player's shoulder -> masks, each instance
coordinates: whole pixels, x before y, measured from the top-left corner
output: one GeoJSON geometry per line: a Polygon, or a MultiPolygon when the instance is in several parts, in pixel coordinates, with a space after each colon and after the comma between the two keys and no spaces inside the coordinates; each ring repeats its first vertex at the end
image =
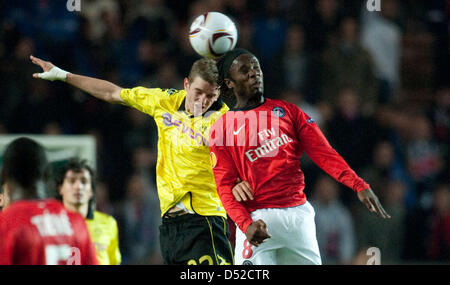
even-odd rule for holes
{"type": "Polygon", "coordinates": [[[115,224],[116,222],[115,218],[113,216],[106,213],[101,212],[97,211],[95,211],[94,214],[94,221],[106,224],[115,224]]]}
{"type": "Polygon", "coordinates": [[[299,106],[297,105],[284,100],[278,99],[266,99],[266,106],[270,109],[272,113],[281,118],[287,115],[290,115],[295,116],[298,114],[303,112],[299,106]]]}
{"type": "Polygon", "coordinates": [[[273,99],[267,98],[266,100],[266,104],[267,102],[269,106],[277,107],[278,106],[291,109],[298,109],[300,108],[296,105],[287,101],[279,99],[273,99]]]}

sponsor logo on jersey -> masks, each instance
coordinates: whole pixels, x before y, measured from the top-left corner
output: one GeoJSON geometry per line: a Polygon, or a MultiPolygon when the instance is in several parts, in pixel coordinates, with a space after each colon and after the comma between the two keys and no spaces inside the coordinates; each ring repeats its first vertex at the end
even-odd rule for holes
{"type": "Polygon", "coordinates": [[[170,89],[161,89],[162,91],[166,91],[168,95],[171,95],[177,92],[179,90],[172,88],[168,88],[170,89]]]}
{"type": "Polygon", "coordinates": [[[241,130],[245,127],[245,124],[243,124],[237,131],[233,131],[234,136],[235,135],[238,135],[241,130]]]}
{"type": "Polygon", "coordinates": [[[164,125],[169,126],[167,127],[176,126],[182,134],[186,134],[200,145],[207,146],[208,142],[206,138],[204,138],[201,132],[197,132],[189,126],[185,124],[185,123],[179,120],[173,118],[172,114],[168,113],[164,113],[162,116],[164,125]]]}
{"type": "Polygon", "coordinates": [[[279,107],[274,107],[272,111],[276,116],[280,117],[280,118],[285,116],[285,112],[283,108],[279,107]]]}
{"type": "Polygon", "coordinates": [[[262,140],[261,146],[257,147],[258,148],[251,149],[245,152],[246,157],[252,162],[253,162],[262,157],[273,157],[277,155],[278,151],[281,146],[289,144],[294,140],[287,135],[283,134],[279,135],[274,128],[270,129],[267,129],[259,132],[258,134],[261,142],[262,140]]]}
{"type": "Polygon", "coordinates": [[[214,152],[210,152],[210,160],[212,168],[214,168],[216,166],[217,162],[217,158],[214,152]]]}
{"type": "Polygon", "coordinates": [[[311,123],[309,124],[314,123],[314,120],[312,118],[308,118],[307,121],[307,123],[311,123]]]}

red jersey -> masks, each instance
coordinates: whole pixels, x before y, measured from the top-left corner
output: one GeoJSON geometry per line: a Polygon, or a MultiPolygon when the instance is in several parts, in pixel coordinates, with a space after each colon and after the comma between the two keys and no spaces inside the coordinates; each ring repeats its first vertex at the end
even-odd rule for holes
{"type": "Polygon", "coordinates": [[[0,264],[5,265],[58,265],[74,264],[87,265],[98,264],[93,244],[91,242],[87,228],[83,217],[77,213],[67,211],[59,201],[52,199],[47,199],[43,200],[23,200],[13,203],[0,214],[0,264]]]}
{"type": "Polygon", "coordinates": [[[244,233],[252,222],[250,213],[260,208],[281,208],[297,206],[306,202],[304,176],[301,170],[299,160],[304,152],[322,169],[335,179],[357,192],[369,188],[368,184],[358,177],[339,154],[332,148],[314,121],[297,106],[281,100],[265,99],[264,103],[252,109],[233,110],[226,113],[214,124],[210,131],[210,149],[212,166],[219,195],[227,213],[244,233]],[[249,183],[253,190],[254,200],[249,200],[245,202],[237,202],[232,194],[232,189],[238,178],[249,183]]]}

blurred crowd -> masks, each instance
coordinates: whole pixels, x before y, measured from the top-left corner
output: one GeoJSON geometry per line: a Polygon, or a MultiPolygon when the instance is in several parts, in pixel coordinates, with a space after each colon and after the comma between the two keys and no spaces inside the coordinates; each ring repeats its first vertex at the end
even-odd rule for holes
{"type": "Polygon", "coordinates": [[[124,87],[144,86],[181,89],[183,79],[198,56],[189,45],[188,30],[192,19],[207,11],[224,12],[236,22],[239,34],[238,47],[247,48],[259,57],[264,76],[266,97],[283,99],[298,105],[317,122],[333,146],[357,173],[371,185],[392,218],[383,220],[368,212],[350,189],[343,187],[327,176],[305,156],[301,162],[306,178],[306,193],[316,210],[317,235],[324,264],[349,264],[361,262],[369,247],[380,248],[382,264],[450,262],[450,206],[449,137],[450,133],[449,38],[450,0],[412,1],[381,0],[381,11],[370,12],[366,8],[366,1],[348,0],[206,0],[189,1],[169,0],[80,0],[80,11],[67,11],[67,0],[0,0],[0,134],[91,134],[97,139],[98,209],[114,216],[119,222],[121,250],[124,264],[161,264],[158,236],[160,216],[155,179],[157,129],[151,118],[133,109],[102,102],[63,83],[32,79],[32,74],[41,71],[28,60],[31,54],[51,62],[67,71],[108,80],[124,87]]]}

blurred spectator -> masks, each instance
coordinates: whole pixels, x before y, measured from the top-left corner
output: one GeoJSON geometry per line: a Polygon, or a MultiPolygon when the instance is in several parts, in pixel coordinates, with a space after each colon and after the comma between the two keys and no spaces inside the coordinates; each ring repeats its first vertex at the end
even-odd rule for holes
{"type": "Polygon", "coordinates": [[[354,89],[350,87],[343,87],[338,93],[336,109],[334,115],[327,124],[327,133],[331,144],[345,159],[355,171],[359,170],[370,161],[370,156],[374,143],[378,140],[383,138],[383,132],[371,117],[363,117],[361,111],[361,99],[354,89]]]}
{"type": "Polygon", "coordinates": [[[366,208],[360,203],[355,204],[355,208],[354,212],[356,233],[359,249],[367,247],[379,247],[381,254],[381,264],[395,264],[400,262],[402,256],[405,237],[405,222],[406,208],[404,204],[405,187],[401,181],[390,180],[378,189],[382,194],[382,203],[386,205],[385,210],[391,215],[391,219],[387,220],[379,219],[374,213],[368,212],[366,208]]]}
{"type": "Polygon", "coordinates": [[[176,37],[177,41],[174,44],[174,50],[170,54],[171,59],[175,61],[177,68],[177,73],[180,74],[185,75],[189,74],[190,69],[194,61],[201,57],[195,52],[190,43],[189,38],[185,35],[189,32],[190,24],[192,23],[183,22],[179,22],[176,28],[176,37]]]}
{"type": "Polygon", "coordinates": [[[409,172],[416,185],[418,199],[422,208],[427,209],[431,208],[431,193],[437,179],[443,166],[443,163],[439,147],[432,138],[432,127],[429,119],[422,115],[418,115],[409,122],[412,127],[409,139],[406,143],[406,161],[409,172]]]}
{"type": "Polygon", "coordinates": [[[338,26],[339,16],[338,14],[339,4],[338,0],[319,0],[314,2],[313,0],[314,6],[305,23],[307,49],[316,55],[320,55],[333,40],[332,38],[338,26]]]}
{"type": "Polygon", "coordinates": [[[128,40],[134,42],[140,39],[145,38],[151,41],[160,43],[165,42],[170,42],[170,40],[174,34],[173,13],[164,4],[164,0],[143,0],[139,1],[135,1],[135,5],[131,6],[129,11],[125,16],[125,23],[129,29],[129,36],[128,40]]]}
{"type": "Polygon", "coordinates": [[[61,120],[62,114],[64,111],[64,107],[60,103],[57,97],[50,90],[49,83],[42,80],[35,80],[30,82],[31,88],[28,98],[24,98],[22,99],[28,103],[17,106],[14,112],[13,118],[14,118],[13,132],[32,133],[36,134],[43,131],[43,129],[48,123],[61,120]],[[33,114],[33,116],[29,116],[29,114],[33,114]]]}
{"type": "Polygon", "coordinates": [[[112,204],[111,203],[109,196],[109,189],[107,183],[104,181],[98,181],[96,185],[96,199],[95,201],[96,205],[96,209],[101,212],[111,215],[115,215],[114,208],[112,204]]]}
{"type": "Polygon", "coordinates": [[[353,222],[350,213],[339,200],[339,189],[335,181],[327,176],[321,176],[315,184],[313,198],[311,202],[316,212],[315,221],[316,219],[317,237],[323,264],[349,264],[355,253],[355,235],[353,227],[353,222]]]}
{"type": "Polygon", "coordinates": [[[160,65],[158,69],[153,76],[147,77],[140,81],[139,85],[146,86],[150,88],[153,86],[157,86],[161,88],[172,88],[180,90],[180,89],[184,89],[183,83],[183,79],[177,72],[177,68],[173,60],[168,60],[162,65],[160,65]]]}
{"type": "Polygon", "coordinates": [[[376,79],[373,73],[372,59],[368,52],[360,46],[358,31],[359,27],[356,18],[350,17],[345,17],[340,21],[338,42],[336,46],[331,46],[324,52],[324,62],[322,78],[322,88],[321,99],[334,104],[336,101],[336,91],[346,86],[353,88],[360,98],[362,114],[365,116],[373,114],[378,103],[377,84],[376,79]]]}
{"type": "Polygon", "coordinates": [[[247,0],[226,0],[224,4],[225,4],[225,14],[230,16],[231,18],[235,20],[235,24],[239,24],[236,20],[243,21],[241,20],[246,20],[250,17],[250,13],[248,8],[247,5],[247,0]]]}
{"type": "Polygon", "coordinates": [[[450,188],[449,184],[441,184],[436,187],[433,196],[433,210],[431,214],[429,223],[430,227],[430,233],[427,242],[428,245],[427,250],[427,255],[430,260],[441,262],[450,262],[450,188]]]}
{"type": "MultiPolygon", "coordinates": [[[[35,42],[30,38],[20,36],[13,42],[17,43],[13,47],[12,53],[7,55],[0,66],[0,83],[4,95],[0,97],[0,119],[8,123],[9,121],[14,122],[13,117],[17,108],[22,104],[26,102],[32,82],[30,75],[34,72],[34,68],[30,66],[28,56],[35,51],[35,42]]],[[[4,32],[13,34],[18,32],[17,30],[5,24],[4,27],[12,30],[4,32]]],[[[4,40],[11,40],[12,35],[8,35],[4,40]]]]}
{"type": "Polygon", "coordinates": [[[162,264],[162,260],[159,252],[158,227],[160,224],[160,217],[159,202],[157,196],[156,190],[138,175],[132,175],[129,179],[127,184],[125,201],[119,207],[118,216],[120,235],[124,241],[121,241],[123,256],[123,264],[162,264]]]}
{"type": "Polygon", "coordinates": [[[128,127],[126,131],[124,141],[125,147],[124,151],[131,155],[135,149],[141,147],[145,147],[149,148],[156,149],[157,143],[157,129],[156,125],[152,119],[148,115],[131,108],[127,108],[125,111],[128,127]]]}
{"type": "Polygon", "coordinates": [[[375,73],[380,85],[380,101],[385,102],[390,101],[394,91],[400,84],[400,75],[401,43],[402,32],[400,28],[395,22],[398,10],[398,2],[395,0],[385,0],[381,1],[381,9],[380,13],[372,13],[364,9],[361,36],[362,45],[369,51],[374,61],[375,73]]]}
{"type": "Polygon", "coordinates": [[[117,1],[111,0],[87,0],[82,3],[81,15],[87,18],[90,27],[88,35],[87,35],[89,40],[97,43],[101,41],[107,32],[109,27],[105,24],[105,18],[110,17],[113,15],[119,15],[119,6],[117,1]]]}
{"type": "Polygon", "coordinates": [[[430,112],[429,111],[429,116],[432,122],[433,128],[433,134],[436,140],[444,149],[447,155],[447,158],[449,158],[450,148],[449,150],[450,140],[450,88],[448,87],[446,88],[441,88],[436,92],[433,106],[430,112]]]}
{"type": "Polygon", "coordinates": [[[286,89],[295,90],[302,93],[309,92],[308,88],[311,87],[308,81],[311,75],[310,66],[312,64],[309,55],[304,50],[304,32],[302,26],[298,25],[291,25],[287,32],[283,50],[276,55],[272,61],[269,68],[264,69],[265,71],[265,88],[270,97],[278,97],[279,93],[286,89]]]}
{"type": "Polygon", "coordinates": [[[281,93],[280,99],[284,100],[290,103],[297,105],[304,112],[310,117],[313,118],[316,123],[319,127],[323,127],[324,122],[323,121],[323,117],[320,111],[316,106],[309,103],[305,101],[303,94],[297,89],[286,89],[285,91],[281,93]]]}
{"type": "Polygon", "coordinates": [[[253,40],[254,46],[263,66],[267,66],[269,62],[271,62],[272,58],[281,51],[284,43],[288,27],[288,22],[284,19],[280,4],[280,0],[264,0],[265,9],[264,13],[255,17],[252,22],[253,28],[253,40]]]}

